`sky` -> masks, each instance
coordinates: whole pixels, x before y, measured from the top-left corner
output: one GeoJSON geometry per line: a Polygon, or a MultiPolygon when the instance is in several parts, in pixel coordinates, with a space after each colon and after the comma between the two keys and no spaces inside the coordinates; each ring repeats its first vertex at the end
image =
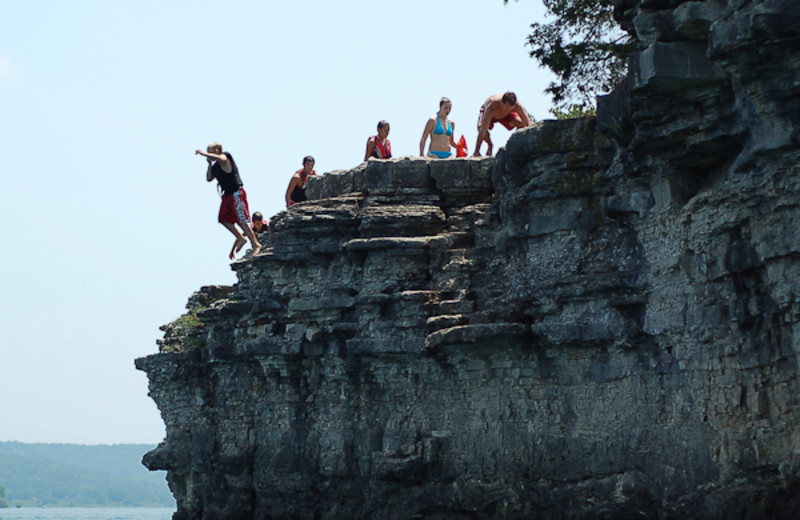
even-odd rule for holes
{"type": "MultiPolygon", "coordinates": [[[[164,439],[164,426],[155,403],[147,396],[147,375],[134,369],[134,359],[157,353],[158,327],[182,315],[188,297],[203,285],[236,283],[227,255],[233,238],[216,220],[219,202],[215,184],[205,182],[205,160],[193,152],[216,140],[235,156],[252,209],[268,217],[284,210],[284,194],[291,176],[307,154],[315,156],[317,174],[358,166],[379,119],[390,121],[393,156],[418,155],[422,129],[444,95],[452,100],[456,137],[465,136],[472,152],[479,107],[489,95],[511,90],[536,120],[550,118],[551,103],[543,92],[553,77],[529,57],[526,39],[531,22],[543,20],[544,10],[539,0],[522,0],[504,5],[502,0],[330,0],[244,1],[0,0],[0,134],[3,187],[0,326],[0,441],[96,444],[157,443],[164,439]]],[[[491,135],[497,150],[511,134],[498,125],[491,135]]]]}

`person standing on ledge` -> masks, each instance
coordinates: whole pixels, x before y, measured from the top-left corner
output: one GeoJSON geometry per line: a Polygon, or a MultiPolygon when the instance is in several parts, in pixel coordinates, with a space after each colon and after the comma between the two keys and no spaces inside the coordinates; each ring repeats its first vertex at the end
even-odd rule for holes
{"type": "Polygon", "coordinates": [[[315,159],[311,156],[306,156],[303,160],[303,167],[294,174],[291,179],[285,195],[286,205],[287,209],[296,203],[308,200],[306,193],[306,183],[308,175],[317,175],[314,169],[315,159]]]}
{"type": "Polygon", "coordinates": [[[435,117],[431,117],[427,122],[424,129],[420,143],[420,156],[425,156],[424,151],[428,136],[432,137],[428,155],[432,157],[444,158],[448,158],[452,156],[451,147],[456,149],[456,144],[453,136],[454,128],[454,122],[449,120],[448,116],[452,108],[452,103],[447,97],[443,97],[440,101],[440,108],[435,117]]]}
{"type": "Polygon", "coordinates": [[[246,194],[244,190],[237,166],[231,154],[223,151],[221,143],[214,142],[208,146],[205,152],[200,149],[196,150],[195,154],[205,156],[208,163],[206,175],[208,183],[217,178],[218,186],[222,192],[222,199],[218,217],[218,221],[236,237],[228,258],[232,260],[247,242],[243,235],[236,226],[238,225],[250,241],[252,246],[252,255],[257,255],[262,247],[250,226],[249,211],[246,194]]]}
{"type": "Polygon", "coordinates": [[[369,137],[366,147],[366,151],[364,161],[366,161],[371,157],[382,159],[386,159],[391,158],[391,144],[388,139],[388,135],[390,130],[390,125],[387,121],[383,120],[377,124],[377,135],[369,137]]]}
{"type": "Polygon", "coordinates": [[[481,107],[477,125],[478,129],[477,141],[473,156],[480,156],[480,146],[484,141],[488,144],[487,156],[492,156],[493,146],[489,132],[493,127],[495,122],[499,122],[509,130],[525,128],[532,123],[526,111],[518,101],[514,92],[507,92],[503,94],[496,94],[489,97],[481,107]]]}

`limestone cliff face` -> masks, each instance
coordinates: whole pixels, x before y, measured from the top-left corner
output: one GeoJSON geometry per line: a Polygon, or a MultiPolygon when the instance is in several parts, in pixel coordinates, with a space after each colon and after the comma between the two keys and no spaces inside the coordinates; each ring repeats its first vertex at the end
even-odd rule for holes
{"type": "Polygon", "coordinates": [[[360,519],[541,518],[797,518],[800,514],[800,162],[800,3],[774,0],[744,1],[619,0],[618,18],[643,43],[625,86],[600,101],[597,119],[543,122],[514,135],[496,159],[435,161],[406,158],[368,164],[310,180],[311,199],[274,218],[263,254],[235,263],[237,286],[203,288],[190,299],[188,314],[166,328],[161,353],[137,360],[166,423],[167,439],[143,461],[151,468],[165,469],[179,508],[175,519],[356,518],[360,519]]]}

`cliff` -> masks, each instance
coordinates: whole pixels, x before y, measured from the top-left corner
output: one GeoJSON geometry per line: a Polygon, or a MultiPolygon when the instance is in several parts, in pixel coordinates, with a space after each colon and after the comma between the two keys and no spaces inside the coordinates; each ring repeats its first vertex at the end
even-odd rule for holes
{"type": "Polygon", "coordinates": [[[233,263],[239,282],[233,287],[205,287],[191,297],[186,315],[166,327],[160,353],[137,360],[167,426],[167,440],[143,459],[150,469],[165,469],[179,508],[175,519],[352,518],[356,519],[599,518],[797,518],[800,513],[800,192],[800,5],[788,0],[618,0],[617,18],[642,43],[624,86],[599,101],[598,118],[543,122],[515,134],[495,159],[371,161],[353,170],[332,172],[309,182],[310,200],[274,217],[263,254],[233,263]]]}

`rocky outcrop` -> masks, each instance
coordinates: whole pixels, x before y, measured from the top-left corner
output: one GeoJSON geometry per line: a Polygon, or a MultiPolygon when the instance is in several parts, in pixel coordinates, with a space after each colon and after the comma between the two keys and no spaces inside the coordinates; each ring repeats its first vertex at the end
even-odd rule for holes
{"type": "Polygon", "coordinates": [[[138,360],[167,426],[167,440],[143,459],[148,468],[165,469],[179,507],[175,519],[360,518],[553,518],[796,518],[800,512],[800,187],[798,132],[800,6],[790,1],[619,0],[617,12],[623,26],[635,32],[642,45],[625,86],[599,102],[598,118],[542,122],[513,136],[495,159],[371,161],[353,170],[332,172],[309,182],[311,200],[273,218],[263,253],[232,264],[239,281],[233,288],[203,287],[190,301],[188,314],[166,327],[160,353],[138,360]]]}

